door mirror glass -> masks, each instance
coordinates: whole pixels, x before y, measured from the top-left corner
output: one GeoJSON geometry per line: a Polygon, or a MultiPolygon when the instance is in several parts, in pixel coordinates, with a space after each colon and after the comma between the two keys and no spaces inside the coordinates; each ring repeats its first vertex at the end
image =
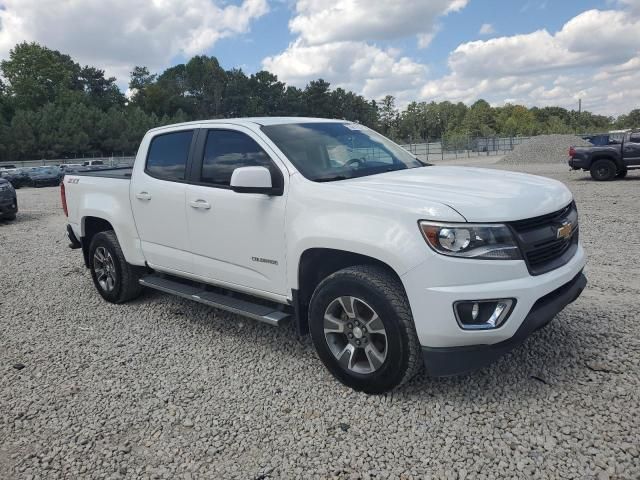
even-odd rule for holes
{"type": "Polygon", "coordinates": [[[244,193],[278,194],[274,190],[272,184],[271,173],[266,167],[256,166],[242,167],[234,169],[231,177],[230,186],[235,192],[244,193]]]}

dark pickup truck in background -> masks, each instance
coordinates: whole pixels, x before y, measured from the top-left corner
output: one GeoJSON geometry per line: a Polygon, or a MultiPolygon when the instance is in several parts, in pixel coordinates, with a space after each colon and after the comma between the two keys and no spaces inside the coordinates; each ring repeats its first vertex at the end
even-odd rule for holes
{"type": "Polygon", "coordinates": [[[629,132],[619,139],[612,139],[605,145],[596,145],[588,147],[580,147],[572,146],[569,150],[569,166],[575,170],[589,171],[593,179],[599,181],[606,181],[625,177],[630,169],[640,168],[640,131],[636,132],[629,132]]]}

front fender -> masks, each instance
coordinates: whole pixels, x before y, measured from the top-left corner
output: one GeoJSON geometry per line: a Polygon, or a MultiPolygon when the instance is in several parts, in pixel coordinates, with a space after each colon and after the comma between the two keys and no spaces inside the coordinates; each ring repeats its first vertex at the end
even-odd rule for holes
{"type": "MultiPolygon", "coordinates": [[[[434,254],[425,243],[418,225],[420,214],[413,208],[403,208],[397,204],[382,201],[372,204],[371,199],[355,194],[330,195],[337,191],[326,189],[324,184],[315,184],[309,181],[302,185],[291,182],[291,200],[287,208],[287,243],[288,247],[287,268],[288,283],[295,289],[299,288],[298,270],[301,258],[305,251],[315,248],[331,249],[354,253],[374,258],[388,265],[400,276],[426,260],[434,254]]],[[[443,205],[437,208],[438,218],[449,221],[465,221],[462,216],[449,207],[443,205]]]]}

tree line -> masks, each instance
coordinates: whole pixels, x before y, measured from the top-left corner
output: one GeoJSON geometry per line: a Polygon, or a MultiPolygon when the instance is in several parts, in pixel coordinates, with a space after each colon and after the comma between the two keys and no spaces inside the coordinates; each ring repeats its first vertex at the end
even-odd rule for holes
{"type": "Polygon", "coordinates": [[[84,156],[133,154],[146,130],[157,126],[191,120],[253,116],[310,116],[357,121],[401,142],[414,142],[444,138],[451,141],[461,137],[534,135],[544,133],[596,132],[615,128],[640,127],[640,108],[615,118],[556,107],[530,108],[519,105],[491,106],[482,99],[468,106],[460,102],[412,102],[403,110],[398,109],[393,95],[376,101],[331,85],[322,79],[312,81],[304,88],[287,85],[270,72],[262,71],[248,75],[240,69],[224,70],[214,56],[195,56],[185,63],[173,66],[158,74],[143,66],[136,66],[131,73],[128,97],[120,90],[114,77],[106,77],[104,71],[94,66],[82,66],[67,55],[37,44],[24,42],[17,45],[10,51],[9,58],[0,63],[0,161],[84,156]]]}

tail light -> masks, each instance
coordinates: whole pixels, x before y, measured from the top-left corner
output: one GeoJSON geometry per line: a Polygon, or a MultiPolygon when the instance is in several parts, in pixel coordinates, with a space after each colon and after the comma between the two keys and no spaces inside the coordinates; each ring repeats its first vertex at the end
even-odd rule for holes
{"type": "Polygon", "coordinates": [[[569,149],[569,157],[573,158],[575,156],[576,152],[574,147],[572,145],[569,149]]]}
{"type": "Polygon", "coordinates": [[[66,197],[66,193],[65,189],[64,178],[60,185],[60,193],[62,206],[65,216],[68,217],[68,211],[66,197]]]}

